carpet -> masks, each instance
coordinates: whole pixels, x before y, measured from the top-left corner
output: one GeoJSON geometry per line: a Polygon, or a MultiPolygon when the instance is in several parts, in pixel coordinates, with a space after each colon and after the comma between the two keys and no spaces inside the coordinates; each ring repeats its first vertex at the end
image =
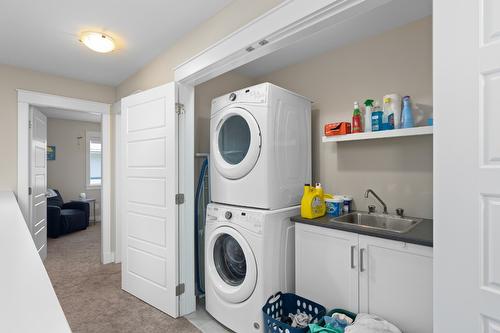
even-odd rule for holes
{"type": "Polygon", "coordinates": [[[120,332],[163,332],[200,332],[184,318],[174,319],[121,289],[121,264],[115,264],[101,265],[100,260],[100,223],[81,231],[54,239],[48,239],[48,255],[44,263],[66,317],[73,332],[101,332],[105,333],[120,332]]]}

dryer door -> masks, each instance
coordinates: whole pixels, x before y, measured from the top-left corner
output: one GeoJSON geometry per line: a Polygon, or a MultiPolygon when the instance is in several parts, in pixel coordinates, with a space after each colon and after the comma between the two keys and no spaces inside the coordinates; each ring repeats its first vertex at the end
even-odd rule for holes
{"type": "Polygon", "coordinates": [[[259,127],[254,117],[247,110],[237,107],[233,107],[218,113],[213,121],[217,124],[212,137],[212,157],[217,170],[225,177],[229,179],[238,179],[243,177],[249,173],[255,165],[259,157],[261,148],[261,135],[259,127]]]}
{"type": "Polygon", "coordinates": [[[231,227],[223,226],[216,229],[210,236],[208,243],[208,276],[211,280],[214,288],[218,295],[224,300],[231,303],[241,303],[250,297],[254,290],[257,280],[257,270],[255,257],[248,243],[240,233],[231,227]]]}

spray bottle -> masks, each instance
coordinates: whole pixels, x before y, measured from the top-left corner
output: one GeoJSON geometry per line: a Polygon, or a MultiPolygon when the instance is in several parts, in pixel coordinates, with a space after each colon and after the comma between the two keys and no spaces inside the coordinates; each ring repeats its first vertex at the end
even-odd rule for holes
{"type": "Polygon", "coordinates": [[[361,113],[359,107],[358,102],[354,102],[354,110],[352,118],[352,133],[358,133],[362,132],[361,117],[361,113]]]}
{"type": "Polygon", "coordinates": [[[370,99],[367,99],[364,103],[365,107],[364,126],[364,132],[371,132],[372,130],[372,120],[371,115],[372,117],[372,111],[374,100],[370,99]]]}

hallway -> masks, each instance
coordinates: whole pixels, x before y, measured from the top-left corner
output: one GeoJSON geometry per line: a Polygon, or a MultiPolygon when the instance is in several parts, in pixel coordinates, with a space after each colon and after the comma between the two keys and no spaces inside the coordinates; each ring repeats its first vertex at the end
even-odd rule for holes
{"type": "Polygon", "coordinates": [[[48,254],[45,265],[57,295],[73,333],[88,332],[185,332],[200,332],[184,318],[174,319],[127,293],[121,290],[121,264],[100,265],[100,225],[98,224],[85,230],[64,236],[57,239],[48,239],[48,254]]]}

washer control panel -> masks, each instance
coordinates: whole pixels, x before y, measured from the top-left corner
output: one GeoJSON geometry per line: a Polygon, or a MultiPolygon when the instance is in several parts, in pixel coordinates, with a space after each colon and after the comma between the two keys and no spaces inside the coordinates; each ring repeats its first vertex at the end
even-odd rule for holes
{"type": "Polygon", "coordinates": [[[207,208],[207,222],[221,223],[229,225],[236,224],[239,226],[257,233],[261,233],[263,226],[263,221],[264,217],[262,213],[257,212],[250,210],[238,207],[224,206],[213,204],[209,204],[207,208]]]}

